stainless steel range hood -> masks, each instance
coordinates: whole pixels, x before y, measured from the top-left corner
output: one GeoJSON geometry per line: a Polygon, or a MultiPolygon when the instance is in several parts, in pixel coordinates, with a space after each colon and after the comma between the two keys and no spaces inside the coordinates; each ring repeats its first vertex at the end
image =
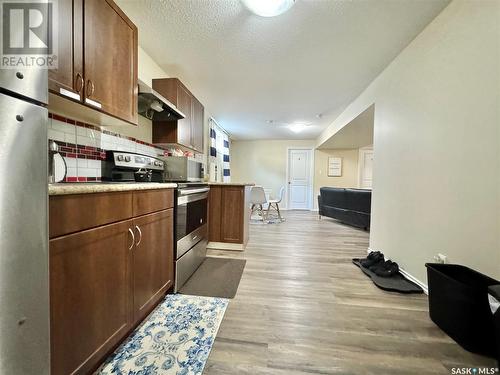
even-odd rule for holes
{"type": "Polygon", "coordinates": [[[138,105],[138,113],[143,116],[151,120],[160,121],[168,121],[182,119],[186,116],[180,111],[169,101],[143,82],[139,80],[138,105]]]}

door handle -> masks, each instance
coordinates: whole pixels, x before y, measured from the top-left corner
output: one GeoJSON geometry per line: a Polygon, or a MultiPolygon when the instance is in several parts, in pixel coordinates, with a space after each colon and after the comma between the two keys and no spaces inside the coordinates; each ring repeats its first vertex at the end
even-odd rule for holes
{"type": "Polygon", "coordinates": [[[87,83],[87,97],[89,98],[93,95],[95,91],[95,87],[94,83],[90,80],[88,80],[87,83]]]}
{"type": "Polygon", "coordinates": [[[128,230],[132,237],[132,243],[128,249],[131,250],[132,250],[133,246],[134,248],[135,241],[135,237],[134,233],[130,227],[128,230]]]}
{"type": "Polygon", "coordinates": [[[83,76],[79,73],[77,73],[76,80],[76,92],[79,93],[81,92],[84,87],[84,81],[83,76]]]}
{"type": "Polygon", "coordinates": [[[135,227],[139,234],[139,239],[137,243],[136,242],[136,246],[139,246],[140,242],[141,244],[142,238],[142,232],[139,226],[136,225],[135,227]]]}

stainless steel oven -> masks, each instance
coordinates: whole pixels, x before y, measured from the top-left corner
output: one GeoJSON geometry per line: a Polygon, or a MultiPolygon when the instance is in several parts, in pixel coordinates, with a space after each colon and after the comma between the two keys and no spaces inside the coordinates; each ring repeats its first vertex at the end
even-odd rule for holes
{"type": "Polygon", "coordinates": [[[208,198],[209,188],[207,184],[201,184],[185,183],[178,185],[176,192],[176,206],[175,211],[176,223],[175,227],[176,245],[176,276],[175,291],[179,290],[204,260],[206,256],[206,249],[208,234],[207,218],[208,198]]]}

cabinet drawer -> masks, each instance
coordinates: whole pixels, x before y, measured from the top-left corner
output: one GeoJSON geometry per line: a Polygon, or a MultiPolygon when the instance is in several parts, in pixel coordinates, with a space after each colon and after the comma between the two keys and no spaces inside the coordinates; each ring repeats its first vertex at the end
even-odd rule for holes
{"type": "Polygon", "coordinates": [[[112,223],[131,218],[133,216],[132,201],[132,192],[116,192],[112,193],[105,193],[83,194],[51,196],[49,202],[49,236],[52,238],[112,223]]]}
{"type": "Polygon", "coordinates": [[[133,216],[139,216],[171,208],[174,206],[174,189],[162,189],[160,190],[136,191],[133,195],[133,216]]]}

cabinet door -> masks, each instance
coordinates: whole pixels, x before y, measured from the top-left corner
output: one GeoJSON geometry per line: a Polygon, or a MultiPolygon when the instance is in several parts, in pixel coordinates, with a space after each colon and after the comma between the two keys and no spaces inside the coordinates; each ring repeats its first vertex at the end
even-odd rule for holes
{"type": "Polygon", "coordinates": [[[221,238],[222,242],[239,243],[243,243],[243,221],[245,213],[243,209],[244,207],[244,191],[242,187],[223,187],[221,201],[222,201],[221,234],[221,238]]]}
{"type": "Polygon", "coordinates": [[[137,322],[146,316],[154,305],[163,297],[166,292],[173,284],[173,267],[174,263],[173,256],[173,208],[134,219],[136,245],[133,253],[134,275],[134,321],[137,322]]]}
{"type": "Polygon", "coordinates": [[[204,138],[204,107],[197,99],[193,97],[192,102],[192,124],[191,129],[192,145],[195,150],[201,153],[203,153],[204,146],[203,142],[204,138]]]}
{"type": "Polygon", "coordinates": [[[187,147],[192,148],[191,136],[192,108],[192,97],[190,93],[181,85],[179,84],[177,94],[178,98],[177,101],[178,105],[177,106],[180,111],[185,114],[185,118],[177,121],[177,143],[178,143],[187,147]]]}
{"type": "Polygon", "coordinates": [[[131,253],[132,237],[129,232],[133,222],[129,220],[50,240],[50,295],[51,317],[51,375],[66,375],[72,373],[83,374],[88,373],[97,365],[104,355],[123,338],[132,326],[131,283],[131,253]]]}
{"type": "Polygon", "coordinates": [[[221,226],[222,212],[221,208],[222,204],[222,187],[214,185],[213,184],[210,188],[208,204],[209,215],[208,219],[209,235],[209,241],[214,242],[221,242],[221,226]]]}
{"type": "Polygon", "coordinates": [[[85,28],[84,37],[84,64],[86,85],[85,89],[86,103],[97,108],[101,105],[101,110],[121,119],[137,124],[137,38],[137,28],[119,8],[110,0],[85,0],[84,19],[85,28]]]}
{"type": "Polygon", "coordinates": [[[75,100],[81,100],[84,88],[83,65],[83,0],[60,0],[57,2],[58,40],[58,58],[57,69],[50,69],[48,73],[49,77],[49,90],[58,94],[69,97],[75,100]]]}

